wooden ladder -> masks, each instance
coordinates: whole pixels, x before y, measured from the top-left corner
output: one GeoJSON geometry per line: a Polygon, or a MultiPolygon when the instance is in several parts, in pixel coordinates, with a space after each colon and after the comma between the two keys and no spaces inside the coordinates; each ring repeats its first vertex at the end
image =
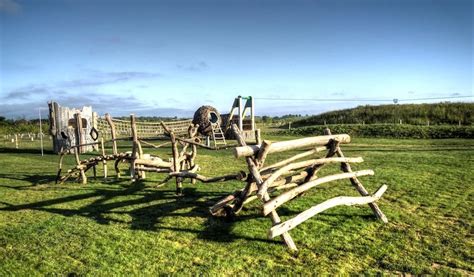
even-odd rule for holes
{"type": "Polygon", "coordinates": [[[218,145],[227,145],[226,142],[224,134],[221,127],[219,123],[218,122],[216,123],[211,123],[212,131],[212,138],[214,142],[214,147],[218,147],[218,145]]]}

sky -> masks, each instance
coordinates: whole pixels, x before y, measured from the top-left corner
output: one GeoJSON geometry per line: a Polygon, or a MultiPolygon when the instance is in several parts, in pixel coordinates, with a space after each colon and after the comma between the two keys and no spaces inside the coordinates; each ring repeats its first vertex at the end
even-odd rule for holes
{"type": "Polygon", "coordinates": [[[228,113],[236,96],[254,96],[256,115],[315,114],[331,110],[369,104],[389,104],[394,99],[400,99],[399,103],[439,102],[444,100],[425,98],[442,98],[447,101],[473,101],[473,0],[344,0],[320,1],[286,0],[246,1],[222,0],[218,1],[82,0],[0,0],[0,115],[9,118],[36,118],[40,107],[46,115],[48,101],[53,100],[64,106],[75,107],[90,105],[100,114],[108,112],[116,116],[128,115],[189,117],[201,105],[213,105],[222,113],[228,113]]]}

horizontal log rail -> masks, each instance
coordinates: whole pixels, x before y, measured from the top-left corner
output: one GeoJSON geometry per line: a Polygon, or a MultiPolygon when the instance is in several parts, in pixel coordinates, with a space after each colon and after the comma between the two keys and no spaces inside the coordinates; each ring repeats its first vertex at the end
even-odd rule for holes
{"type": "Polygon", "coordinates": [[[272,199],[264,204],[263,211],[264,215],[267,215],[286,202],[292,199],[298,195],[316,186],[326,183],[338,180],[352,178],[361,176],[374,175],[374,170],[362,170],[360,171],[352,172],[348,173],[344,173],[327,176],[319,178],[303,184],[272,199]]]}
{"type": "MultiPolygon", "coordinates": [[[[312,137],[293,140],[272,143],[268,151],[268,154],[286,151],[300,148],[318,146],[323,146],[328,144],[332,140],[336,140],[342,143],[349,143],[351,139],[349,135],[345,134],[339,135],[333,135],[312,137]]],[[[243,157],[247,157],[255,155],[260,151],[261,145],[250,145],[248,146],[242,146],[234,148],[234,156],[237,158],[243,157]]]]}
{"type": "Polygon", "coordinates": [[[372,203],[380,199],[384,192],[386,191],[387,187],[386,185],[382,185],[376,192],[373,196],[361,196],[357,197],[341,196],[329,199],[317,205],[312,207],[307,210],[288,220],[279,224],[275,225],[270,229],[268,234],[269,238],[273,238],[282,234],[294,228],[308,219],[326,210],[336,206],[343,205],[351,206],[354,205],[361,205],[365,204],[372,203]]]}

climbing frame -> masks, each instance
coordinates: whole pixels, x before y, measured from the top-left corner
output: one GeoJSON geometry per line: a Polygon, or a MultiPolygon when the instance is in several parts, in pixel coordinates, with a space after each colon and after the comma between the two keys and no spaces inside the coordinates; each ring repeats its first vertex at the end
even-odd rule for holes
{"type": "Polygon", "coordinates": [[[339,145],[350,142],[350,136],[345,134],[311,137],[274,143],[264,140],[261,145],[255,145],[247,146],[235,123],[232,127],[240,146],[234,149],[235,158],[245,157],[249,172],[246,186],[221,200],[210,208],[211,213],[216,216],[221,215],[232,216],[238,213],[244,205],[259,198],[263,203],[263,214],[270,217],[273,225],[268,234],[270,238],[281,236],[286,245],[293,250],[297,250],[295,243],[290,235],[289,231],[310,218],[330,208],[341,205],[359,205],[368,204],[373,211],[376,217],[387,223],[386,217],[375,202],[380,198],[387,188],[384,184],[371,196],[360,181],[358,177],[374,175],[373,170],[352,171],[350,164],[363,162],[362,157],[345,157],[339,145]],[[289,201],[317,186],[338,180],[349,179],[351,183],[361,195],[360,197],[341,196],[330,199],[314,206],[291,219],[282,222],[277,212],[278,208],[289,201]],[[267,155],[276,153],[305,148],[309,150],[279,161],[269,166],[264,166],[267,155]],[[318,177],[318,173],[325,165],[339,164],[343,173],[318,177]],[[304,158],[309,158],[323,151],[327,151],[325,156],[299,161],[304,158]],[[280,195],[274,194],[279,191],[283,191],[280,195]]]}

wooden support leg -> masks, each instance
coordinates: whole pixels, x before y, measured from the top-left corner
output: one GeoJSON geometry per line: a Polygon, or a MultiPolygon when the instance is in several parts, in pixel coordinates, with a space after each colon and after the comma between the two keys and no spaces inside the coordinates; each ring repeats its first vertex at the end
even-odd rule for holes
{"type": "MultiPolygon", "coordinates": [[[[179,155],[176,138],[173,132],[170,132],[170,137],[172,146],[173,164],[173,171],[176,172],[180,172],[181,169],[179,161],[179,155]]],[[[176,177],[176,193],[178,196],[182,195],[182,178],[180,177],[176,177]]]]}
{"type": "MultiPolygon", "coordinates": [[[[358,179],[357,177],[352,177],[354,178],[350,178],[351,183],[362,196],[369,196],[369,193],[358,179]]],[[[384,223],[388,223],[388,219],[387,218],[375,202],[368,204],[376,216],[378,218],[384,222],[384,223]]],[[[347,172],[353,172],[349,163],[341,163],[341,167],[342,171],[347,172]]],[[[339,157],[344,157],[344,155],[341,150],[338,146],[336,152],[339,157]]]]}
{"type": "MultiPolygon", "coordinates": [[[[254,160],[250,157],[246,157],[246,161],[250,171],[253,176],[258,187],[259,187],[263,184],[263,180],[261,176],[257,166],[254,160]]],[[[286,245],[292,250],[294,251],[298,250],[292,238],[288,232],[284,232],[281,236],[286,245]]],[[[238,142],[242,147],[246,145],[245,141],[240,134],[239,130],[235,124],[233,124],[232,127],[238,142]]],[[[269,215],[272,221],[272,225],[276,225],[282,222],[279,216],[276,211],[272,211],[269,215]]],[[[269,201],[270,197],[268,193],[264,193],[262,201],[265,203],[269,201]]],[[[261,150],[264,151],[266,150],[261,150]]]]}
{"type": "MultiPolygon", "coordinates": [[[[80,171],[80,177],[82,185],[87,183],[87,178],[85,174],[84,170],[81,166],[80,171]]],[[[81,164],[79,156],[79,150],[77,147],[75,150],[75,157],[77,165],[80,166],[81,164]]]]}

